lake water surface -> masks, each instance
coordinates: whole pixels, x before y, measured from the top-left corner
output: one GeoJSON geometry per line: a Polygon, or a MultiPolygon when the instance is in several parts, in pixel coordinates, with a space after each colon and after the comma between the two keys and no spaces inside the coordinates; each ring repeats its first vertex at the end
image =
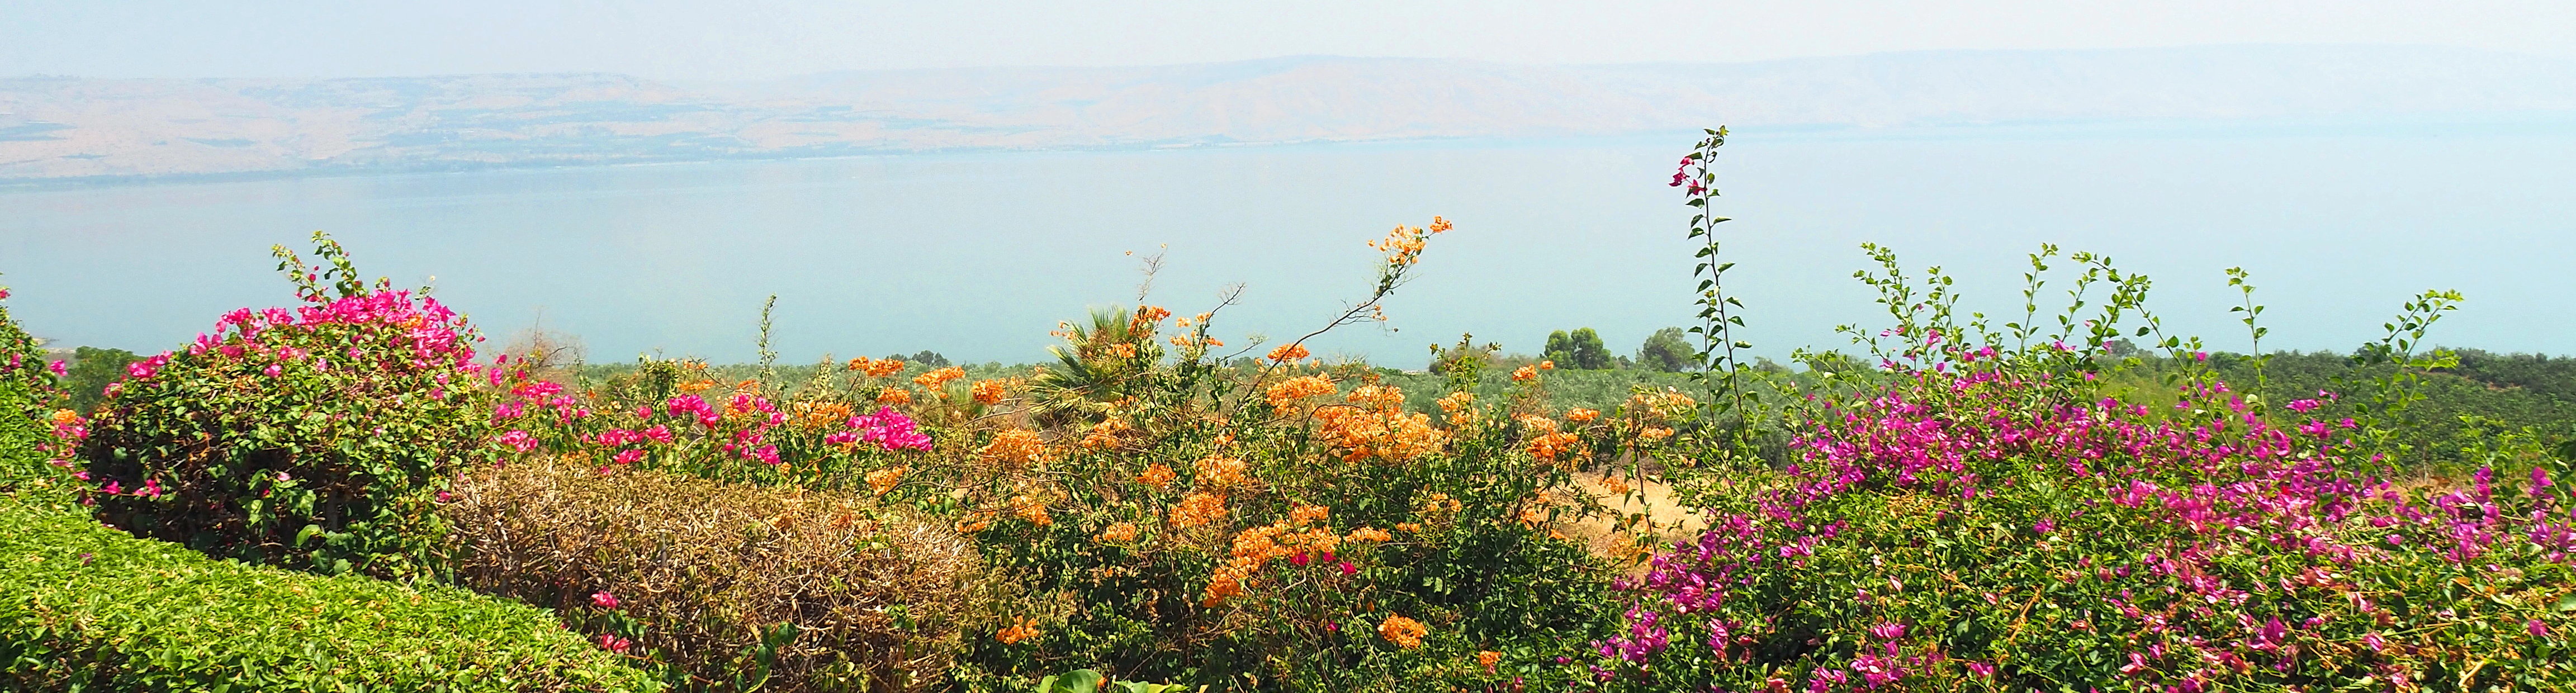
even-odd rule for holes
{"type": "MultiPolygon", "coordinates": [[[[651,351],[750,361],[761,301],[777,294],[776,346],[785,361],[932,349],[962,360],[1037,361],[1057,321],[1135,300],[1137,255],[1168,252],[1148,300],[1187,315],[1207,309],[1225,284],[1245,283],[1241,302],[1220,315],[1218,337],[1303,334],[1367,288],[1374,254],[1362,245],[1395,225],[1455,220],[1390,307],[1393,331],[1355,326],[1321,341],[1325,351],[1365,354],[1384,365],[1419,366],[1427,345],[1465,332],[1533,352],[1549,330],[1593,326],[1623,354],[1654,329],[1691,316],[1687,208],[1666,182],[1690,135],[1665,138],[1337,145],[1126,152],[968,154],[0,190],[0,283],[14,288],[10,309],[40,337],[150,352],[180,345],[226,310],[291,302],[267,249],[327,229],[351,248],[361,270],[412,285],[428,282],[497,339],[535,323],[583,337],[595,362],[651,351]]],[[[2457,287],[2471,300],[2436,331],[2439,343],[2564,354],[2576,332],[2576,128],[2468,125],[2393,127],[2000,127],[1913,131],[1738,132],[1722,158],[1726,246],[1760,354],[1840,344],[1834,324],[1874,321],[1857,244],[1872,240],[1958,275],[1977,306],[2019,314],[2023,256],[2042,242],[2106,253],[2157,281],[2153,301],[2169,326],[2209,336],[2218,348],[2244,349],[2221,270],[2241,265],[2253,272],[2274,329],[2266,348],[2351,349],[2417,290],[2457,287]]]]}

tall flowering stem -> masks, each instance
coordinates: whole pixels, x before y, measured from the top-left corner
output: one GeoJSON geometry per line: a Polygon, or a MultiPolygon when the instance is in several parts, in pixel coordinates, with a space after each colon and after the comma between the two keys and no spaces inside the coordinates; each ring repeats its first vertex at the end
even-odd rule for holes
{"type": "Polygon", "coordinates": [[[1751,348],[1751,344],[1733,335],[1733,329],[1745,326],[1741,301],[1725,292],[1722,277],[1735,263],[1722,261],[1716,225],[1731,219],[1713,215],[1712,203],[1719,193],[1714,186],[1715,176],[1710,165],[1718,148],[1724,145],[1728,132],[1725,127],[1703,131],[1708,135],[1681,159],[1670,186],[1684,188],[1686,204],[1697,209],[1690,223],[1689,238],[1702,241],[1694,268],[1700,324],[1687,331],[1700,337],[1701,347],[1696,356],[1704,367],[1692,376],[1711,388],[1710,406],[1745,422],[1733,434],[1731,442],[1738,454],[1750,454],[1753,443],[1753,432],[1746,414],[1748,396],[1741,380],[1744,369],[1737,350],[1751,348]]]}

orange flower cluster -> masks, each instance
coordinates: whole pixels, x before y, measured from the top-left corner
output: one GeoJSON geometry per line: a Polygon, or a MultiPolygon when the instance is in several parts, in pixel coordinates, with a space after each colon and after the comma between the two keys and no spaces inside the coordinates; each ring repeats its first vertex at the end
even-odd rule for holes
{"type": "Polygon", "coordinates": [[[1447,434],[1432,425],[1428,414],[1402,412],[1403,392],[1390,386],[1367,385],[1355,389],[1345,398],[1356,407],[1331,407],[1317,410],[1316,417],[1321,423],[1317,435],[1332,448],[1340,451],[1345,462],[1372,458],[1389,463],[1405,462],[1439,450],[1447,441],[1447,434]]]}
{"type": "Polygon", "coordinates": [[[1454,428],[1463,428],[1472,424],[1478,419],[1472,403],[1477,399],[1471,391],[1462,390],[1439,398],[1436,403],[1445,414],[1449,424],[1454,428]]]}
{"type": "Polygon", "coordinates": [[[1369,242],[1369,247],[1387,253],[1386,264],[1396,267],[1409,266],[1417,262],[1431,235],[1444,232],[1452,228],[1451,223],[1436,215],[1429,228],[1416,228],[1400,225],[1391,231],[1386,238],[1369,242]]]}
{"type": "Polygon", "coordinates": [[[847,369],[851,371],[858,371],[869,377],[884,377],[896,374],[903,370],[906,366],[905,362],[894,359],[875,359],[867,357],[860,357],[849,360],[847,369]]]}
{"type": "Polygon", "coordinates": [[[961,378],[965,375],[961,367],[949,366],[930,371],[915,377],[913,382],[923,387],[936,389],[951,381],[961,378]]]}
{"type": "Polygon", "coordinates": [[[1013,625],[1002,630],[996,635],[996,639],[1003,644],[1008,645],[1031,639],[1040,635],[1041,631],[1036,628],[1034,619],[1022,617],[1013,625]]]}
{"type": "Polygon", "coordinates": [[[1039,527],[1051,526],[1052,521],[1048,511],[1048,498],[1041,492],[1039,493],[1026,493],[1015,496],[1010,500],[1013,512],[1023,519],[1039,527]]]}
{"type": "Polygon", "coordinates": [[[957,526],[958,533],[966,534],[974,534],[989,528],[998,514],[989,510],[976,510],[968,513],[961,519],[957,526]]]}
{"type": "Polygon", "coordinates": [[[1247,483],[1249,479],[1246,473],[1248,466],[1242,459],[1217,454],[1212,454],[1198,461],[1195,466],[1195,482],[1202,488],[1213,490],[1220,490],[1247,483]]]}
{"type": "Polygon", "coordinates": [[[911,404],[913,400],[910,390],[898,387],[889,387],[879,392],[875,399],[877,403],[887,405],[911,404]]]}
{"type": "Polygon", "coordinates": [[[1361,542],[1384,543],[1392,540],[1392,535],[1385,530],[1368,527],[1362,527],[1351,531],[1345,540],[1353,542],[1361,542]]]}
{"type": "Polygon", "coordinates": [[[973,399],[980,403],[988,405],[996,404],[1002,401],[1013,384],[1010,380],[982,380],[972,384],[970,388],[973,399]]]}
{"type": "Polygon", "coordinates": [[[1427,629],[1421,622],[1399,615],[1391,615],[1379,625],[1378,631],[1382,638],[1404,649],[1417,649],[1422,646],[1422,640],[1428,633],[1427,629]]]}
{"type": "Polygon", "coordinates": [[[1514,370],[1509,378],[1514,382],[1526,382],[1535,380],[1538,376],[1536,366],[1524,365],[1514,370]]]}
{"type": "Polygon", "coordinates": [[[76,425],[81,422],[81,418],[76,411],[69,409],[58,409],[50,417],[50,424],[58,427],[76,425]]]}
{"type": "Polygon", "coordinates": [[[716,384],[715,380],[708,378],[699,379],[678,384],[677,388],[682,392],[688,394],[695,394],[713,388],[716,384]]]}
{"type": "Polygon", "coordinates": [[[838,402],[815,402],[808,401],[791,404],[790,425],[800,430],[808,432],[818,432],[826,428],[843,423],[852,416],[852,410],[848,405],[838,402]]]}
{"type": "Polygon", "coordinates": [[[1153,331],[1155,325],[1172,314],[1170,310],[1161,307],[1146,305],[1138,308],[1131,322],[1131,332],[1148,333],[1153,331]]]}
{"type": "Polygon", "coordinates": [[[865,480],[873,493],[880,495],[887,493],[897,487],[908,470],[905,466],[895,466],[872,471],[865,475],[865,480]]]}
{"type": "Polygon", "coordinates": [[[1317,505],[1297,505],[1292,508],[1290,515],[1290,523],[1299,526],[1310,524],[1328,519],[1330,512],[1328,507],[1317,505]]]}
{"type": "Polygon", "coordinates": [[[1463,504],[1446,494],[1436,492],[1427,495],[1416,504],[1416,511],[1428,520],[1435,522],[1445,521],[1463,510],[1463,504]]]}
{"type": "Polygon", "coordinates": [[[1037,432],[1021,429],[1012,429],[997,433],[990,443],[978,450],[978,454],[986,458],[1014,465],[1041,465],[1050,460],[1050,453],[1037,432]]]}
{"type": "Polygon", "coordinates": [[[1171,523],[1184,528],[1195,527],[1208,524],[1224,517],[1228,513],[1224,496],[1203,492],[1194,492],[1184,497],[1171,511],[1171,523]]]}
{"type": "Polygon", "coordinates": [[[1300,343],[1293,343],[1274,348],[1267,356],[1268,360],[1278,363],[1286,363],[1300,360],[1310,356],[1310,351],[1300,343]]]}
{"type": "Polygon", "coordinates": [[[1638,436],[1641,441],[1648,443],[1657,443],[1674,435],[1674,429],[1663,427],[1650,427],[1639,432],[1638,436]]]}
{"type": "Polygon", "coordinates": [[[1580,442],[1579,435],[1572,433],[1560,432],[1536,436],[1530,439],[1527,445],[1527,451],[1533,456],[1541,460],[1554,461],[1561,455],[1576,448],[1580,442]]]}
{"type": "Polygon", "coordinates": [[[1159,462],[1150,466],[1136,478],[1139,483],[1153,488],[1157,490],[1167,490],[1176,479],[1176,473],[1169,467],[1159,462]]]}
{"type": "Polygon", "coordinates": [[[1212,607],[1228,598],[1243,594],[1258,582],[1254,574],[1270,562],[1301,554],[1331,553],[1338,545],[1340,539],[1326,527],[1305,527],[1312,522],[1321,520],[1326,511],[1317,506],[1304,506],[1292,512],[1292,520],[1245,530],[1234,538],[1228,563],[1216,569],[1203,596],[1202,605],[1212,607]]]}
{"type": "Polygon", "coordinates": [[[1601,416],[1601,412],[1595,409],[1579,408],[1573,408],[1566,413],[1565,417],[1568,421],[1581,423],[1595,421],[1601,416]]]}
{"type": "Polygon", "coordinates": [[[1625,408],[1635,414],[1652,413],[1670,417],[1697,406],[1695,400],[1676,389],[1668,388],[1661,392],[1643,392],[1632,395],[1627,402],[1625,408]]]}
{"type": "Polygon", "coordinates": [[[1494,672],[1501,656],[1500,652],[1487,650],[1477,652],[1477,660],[1481,668],[1490,674],[1494,672]]]}
{"type": "Polygon", "coordinates": [[[1534,499],[1533,505],[1523,507],[1518,514],[1518,521],[1526,528],[1536,528],[1546,523],[1549,519],[1549,514],[1543,509],[1546,502],[1545,498],[1534,499]]]}
{"type": "Polygon", "coordinates": [[[1332,379],[1318,375],[1310,375],[1288,379],[1272,385],[1266,391],[1265,396],[1277,416],[1287,416],[1294,412],[1299,401],[1306,398],[1330,394],[1338,390],[1332,379]]]}
{"type": "Polygon", "coordinates": [[[1108,526],[1094,538],[1097,542],[1107,544],[1115,544],[1133,541],[1138,535],[1138,528],[1133,522],[1119,522],[1108,526]]]}
{"type": "Polygon", "coordinates": [[[1132,428],[1124,419],[1110,418],[1092,426],[1078,444],[1084,449],[1097,451],[1115,448],[1119,444],[1118,434],[1132,428]]]}

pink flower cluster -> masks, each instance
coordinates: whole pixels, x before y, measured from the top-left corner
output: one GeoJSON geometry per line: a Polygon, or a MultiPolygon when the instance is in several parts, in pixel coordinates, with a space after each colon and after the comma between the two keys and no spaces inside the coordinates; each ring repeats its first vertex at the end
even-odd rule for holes
{"type": "MultiPolygon", "coordinates": [[[[2576,520],[2563,503],[2544,502],[2526,518],[2500,512],[2491,471],[2480,469],[2470,487],[2410,495],[2364,470],[2377,468],[2350,435],[2355,423],[2311,420],[2290,428],[2275,427],[2219,382],[2189,387],[2169,415],[2108,399],[2086,404],[2062,403],[2052,377],[1976,367],[1962,372],[1914,369],[1906,386],[1846,407],[1829,407],[1793,445],[1800,460],[1787,468],[1787,487],[1755,494],[1750,510],[1714,516],[1703,535],[1652,556],[1645,576],[1616,585],[1640,598],[1627,613],[1627,633],[1594,644],[1606,665],[1650,675],[1678,618],[1703,621],[1709,649],[1722,662],[1751,656],[1778,604],[1736,602],[1774,598],[1809,574],[1822,549],[1853,532],[1844,511],[1892,495],[1950,499],[1931,522],[2038,483],[2072,492],[2074,509],[1983,505],[1987,512],[2024,512],[2022,542],[2083,540],[2080,534],[2114,528],[2147,542],[2126,556],[2087,557],[2054,579],[2111,593],[2067,628],[2137,633],[2141,651],[2121,655],[2123,674],[2157,678],[2173,691],[2216,690],[2214,682],[2254,667],[2289,672],[2329,624],[2357,636],[2387,619],[2387,609],[2357,598],[2338,622],[2324,615],[2295,619],[2242,611],[2289,598],[2341,600],[2351,570],[2425,559],[2457,566],[2464,574],[2503,571],[2488,562],[2518,533],[2555,563],[2576,554],[2576,520]],[[2248,553],[2276,557],[2287,574],[2245,574],[2248,553]]],[[[1945,647],[1910,639],[1903,623],[1883,621],[1863,628],[1871,643],[1814,668],[1808,685],[1812,691],[1878,689],[1941,663],[1945,647]]],[[[2526,491],[2535,498],[2550,493],[2551,479],[2536,469],[2526,491]]],[[[1993,677],[1993,662],[1959,662],[1972,675],[1993,677]]],[[[2299,400],[2287,408],[2302,415],[2317,409],[2316,400],[2299,400]]],[[[1873,601],[1865,591],[1845,596],[1858,605],[1873,601]]],[[[2371,629],[2367,644],[2376,649],[2383,640],[2371,629]]],[[[1989,592],[1989,604],[2012,608],[1989,592]]]]}
{"type": "Polygon", "coordinates": [[[918,431],[915,420],[889,407],[881,407],[876,413],[856,415],[847,421],[848,430],[836,432],[826,437],[825,442],[834,444],[871,443],[886,451],[911,450],[930,450],[932,442],[929,436],[918,431]]]}

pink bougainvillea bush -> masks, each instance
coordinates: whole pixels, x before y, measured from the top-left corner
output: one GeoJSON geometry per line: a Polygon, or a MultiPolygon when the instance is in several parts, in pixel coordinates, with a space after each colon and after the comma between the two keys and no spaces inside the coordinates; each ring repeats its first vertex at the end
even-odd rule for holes
{"type": "Polygon", "coordinates": [[[1737,478],[1723,487],[1709,532],[1653,556],[1650,572],[1618,586],[1628,597],[1623,630],[1597,644],[1596,680],[1611,690],[1815,691],[1928,690],[2062,691],[2381,690],[2549,690],[2576,684],[2576,591],[2567,468],[2510,435],[2475,453],[2487,464],[2468,479],[2400,477],[2371,454],[2355,421],[2309,419],[2318,402],[2301,400],[2267,413],[2211,379],[2185,380],[2179,401],[2155,407],[2097,398],[2083,373],[2039,366],[2040,359],[1955,350],[1943,368],[1899,369],[1897,383],[1874,395],[1819,406],[1785,470],[1737,478]]]}
{"type": "Polygon", "coordinates": [[[338,244],[317,235],[318,253],[330,266],[311,266],[280,248],[281,269],[296,281],[302,306],[232,311],[185,349],[136,361],[83,433],[78,474],[102,520],[140,535],[180,542],[212,554],[313,570],[404,577],[435,571],[440,523],[431,506],[461,465],[491,460],[484,368],[474,362],[476,335],[463,318],[427,296],[360,281],[338,244]]]}

